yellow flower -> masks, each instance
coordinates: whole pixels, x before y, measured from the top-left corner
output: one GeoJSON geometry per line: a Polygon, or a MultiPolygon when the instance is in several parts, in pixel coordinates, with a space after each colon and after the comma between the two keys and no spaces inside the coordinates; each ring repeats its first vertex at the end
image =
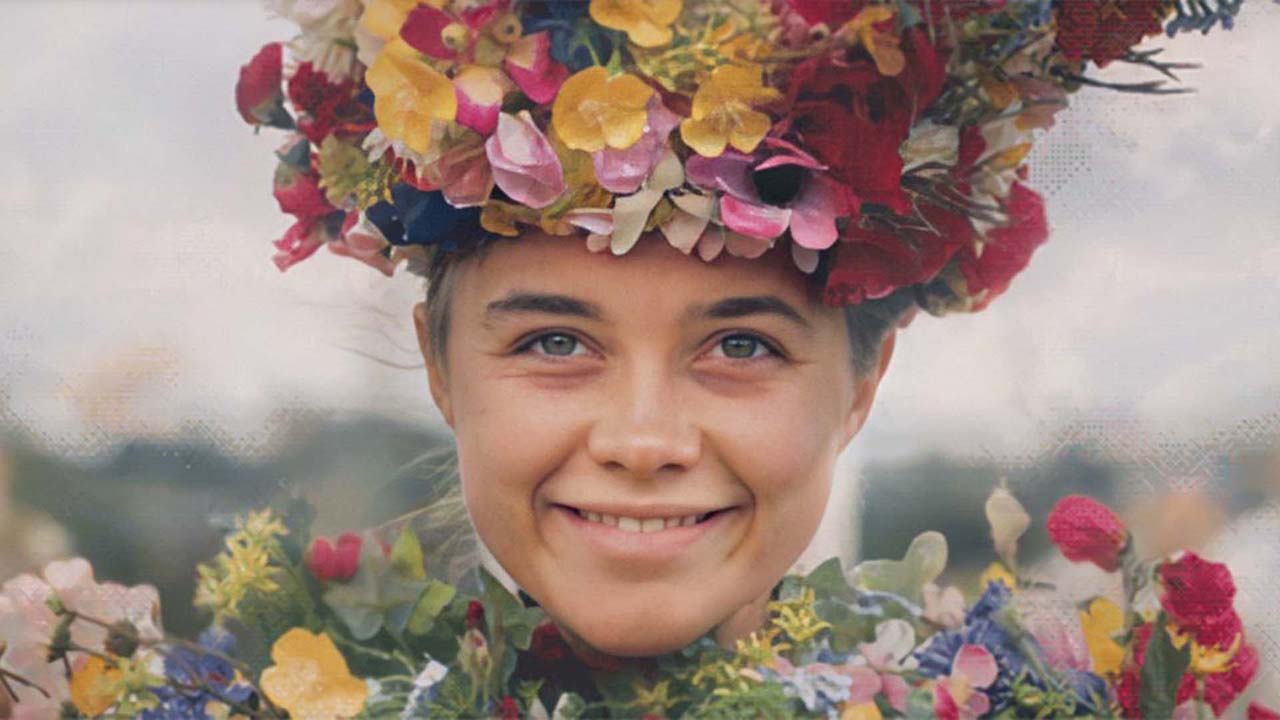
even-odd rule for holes
{"type": "Polygon", "coordinates": [[[984,571],[980,577],[979,584],[980,591],[985,591],[991,582],[1002,582],[1011,590],[1016,590],[1018,586],[1015,576],[1000,562],[993,562],[984,571]]]}
{"type": "Polygon", "coordinates": [[[1125,647],[1116,642],[1114,637],[1122,631],[1124,626],[1124,614],[1122,609],[1114,603],[1104,598],[1095,598],[1085,610],[1080,611],[1080,618],[1082,629],[1093,663],[1093,671],[1099,675],[1110,676],[1118,674],[1125,659],[1125,647]]]}
{"type": "Polygon", "coordinates": [[[328,636],[314,634],[303,628],[294,628],[279,638],[272,648],[271,655],[274,665],[263,671],[261,678],[261,688],[272,702],[288,711],[294,720],[334,720],[358,715],[364,707],[368,691],[365,683],[351,675],[345,660],[328,636]]]}
{"type": "Polygon", "coordinates": [[[451,121],[456,117],[457,101],[453,85],[447,77],[416,58],[410,47],[398,36],[384,47],[366,73],[366,82],[375,95],[374,111],[380,129],[389,139],[401,141],[414,152],[425,154],[430,147],[433,123],[451,121]]]}
{"type": "Polygon", "coordinates": [[[868,702],[856,706],[852,705],[846,704],[840,715],[840,720],[882,720],[883,716],[875,702],[868,702]]]}
{"type": "Polygon", "coordinates": [[[249,545],[264,545],[288,534],[288,530],[269,508],[258,511],[251,511],[245,518],[237,518],[235,538],[249,545]]]}
{"type": "MultiPolygon", "coordinates": [[[[390,40],[398,35],[400,30],[411,11],[419,4],[419,0],[369,0],[360,19],[360,27],[370,34],[384,41],[390,40]]],[[[427,3],[439,8],[442,3],[438,2],[427,3]]]]}
{"type": "Polygon", "coordinates": [[[840,34],[853,37],[855,46],[860,43],[874,60],[881,75],[892,77],[899,75],[905,67],[905,57],[900,48],[900,41],[895,29],[884,33],[875,26],[893,18],[896,12],[893,8],[885,5],[873,5],[864,8],[841,29],[840,34]]]}
{"type": "Polygon", "coordinates": [[[787,600],[770,602],[767,607],[773,625],[799,644],[815,638],[821,631],[831,627],[830,623],[819,619],[813,608],[815,593],[812,588],[805,588],[800,596],[787,600]]]}
{"type": "Polygon", "coordinates": [[[671,27],[682,11],[683,0],[590,0],[589,13],[594,21],[605,27],[626,32],[631,42],[642,47],[650,48],[668,44],[672,39],[671,27]]]}
{"type": "Polygon", "coordinates": [[[781,96],[777,90],[762,85],[762,69],[758,66],[727,65],[717,68],[695,94],[692,105],[692,116],[681,123],[681,134],[686,144],[704,157],[716,157],[722,154],[727,144],[741,152],[748,153],[753,152],[770,128],[771,122],[769,116],[752,108],[757,105],[778,100],[781,96]]]}
{"type": "Polygon", "coordinates": [[[553,105],[552,121],[553,129],[566,146],[572,149],[596,152],[605,148],[626,149],[638,142],[643,135],[648,116],[647,105],[654,93],[653,89],[633,75],[623,74],[610,77],[606,68],[595,66],[583,70],[570,77],[562,86],[553,105]]]}
{"type": "Polygon", "coordinates": [[[82,666],[72,674],[69,685],[72,702],[80,712],[89,717],[95,717],[103,714],[114,704],[117,698],[122,671],[99,656],[90,656],[82,666]]]}

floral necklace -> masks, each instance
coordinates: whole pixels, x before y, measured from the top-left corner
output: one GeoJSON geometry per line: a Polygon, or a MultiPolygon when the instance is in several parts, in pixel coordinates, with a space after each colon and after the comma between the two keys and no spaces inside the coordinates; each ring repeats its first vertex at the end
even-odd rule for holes
{"type": "MultiPolygon", "coordinates": [[[[900,560],[869,560],[846,572],[834,558],[805,575],[788,575],[773,589],[764,627],[726,649],[707,635],[672,655],[586,666],[530,597],[513,595],[482,568],[457,586],[427,573],[435,564],[408,526],[389,544],[369,533],[309,539],[311,509],[300,501],[237,519],[220,554],[200,568],[196,604],[213,612],[214,624],[195,642],[163,635],[155,590],[97,583],[83,559],[49,565],[42,579],[25,575],[5,583],[0,598],[0,697],[16,717],[140,717],[146,720],[206,718],[666,718],[878,718],[1169,717],[1183,708],[1221,716],[1250,683],[1259,663],[1232,605],[1234,586],[1227,567],[1188,553],[1147,563],[1136,558],[1127,529],[1108,508],[1077,495],[1060,500],[1047,519],[1049,536],[1067,558],[1120,574],[1125,607],[1097,597],[1080,612],[1047,585],[1019,577],[1015,546],[1031,520],[1009,492],[997,489],[986,505],[998,554],[970,604],[957,587],[940,588],[948,544],[938,532],[919,535],[900,560]]],[[[1280,716],[1252,704],[1250,720],[1274,720],[1280,716]]]]}

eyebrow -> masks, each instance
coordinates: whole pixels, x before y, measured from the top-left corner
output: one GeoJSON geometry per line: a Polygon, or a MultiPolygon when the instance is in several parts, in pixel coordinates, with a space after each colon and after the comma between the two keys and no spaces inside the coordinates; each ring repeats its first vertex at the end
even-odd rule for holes
{"type": "MultiPolygon", "coordinates": [[[[603,320],[604,314],[596,304],[567,295],[524,291],[514,291],[502,298],[488,303],[485,313],[486,317],[526,313],[561,315],[593,320],[603,320]]],[[[812,324],[790,304],[776,296],[770,295],[740,296],[725,298],[708,305],[692,308],[686,317],[699,317],[713,319],[735,319],[758,315],[771,315],[780,317],[806,330],[812,330],[812,324]]]]}
{"type": "Polygon", "coordinates": [[[770,295],[746,296],[725,298],[702,309],[697,313],[703,317],[717,319],[734,319],[763,314],[781,317],[806,330],[812,330],[813,326],[805,317],[790,304],[776,296],[770,295]]]}
{"type": "Polygon", "coordinates": [[[603,313],[597,305],[567,295],[521,291],[513,291],[503,298],[491,302],[486,306],[485,315],[489,317],[512,314],[531,313],[562,315],[594,320],[603,319],[603,313]]]}

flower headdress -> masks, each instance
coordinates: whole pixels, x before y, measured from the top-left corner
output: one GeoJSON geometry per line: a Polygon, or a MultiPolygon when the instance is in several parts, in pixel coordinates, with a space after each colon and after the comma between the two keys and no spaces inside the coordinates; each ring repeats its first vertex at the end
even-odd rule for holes
{"type": "MultiPolygon", "coordinates": [[[[910,288],[927,311],[980,310],[1005,290],[1049,232],[1043,202],[1025,183],[1027,155],[1037,130],[1049,128],[1071,92],[1085,85],[1107,85],[1087,75],[1089,64],[1138,63],[1170,77],[1179,67],[1133,47],[1150,35],[1231,25],[1240,0],[400,0],[267,0],[273,11],[298,23],[302,32],[288,44],[269,43],[242,70],[235,98],[246,121],[296,131],[280,152],[274,196],[296,222],[276,244],[275,262],[283,271],[324,246],[391,274],[402,258],[535,228],[552,235],[581,236],[592,250],[625,254],[646,231],[659,231],[672,246],[708,261],[723,253],[752,258],[783,242],[801,271],[822,274],[826,302],[845,306],[910,288]]],[[[1157,81],[1116,87],[1143,92],[1170,92],[1157,81]]]]}

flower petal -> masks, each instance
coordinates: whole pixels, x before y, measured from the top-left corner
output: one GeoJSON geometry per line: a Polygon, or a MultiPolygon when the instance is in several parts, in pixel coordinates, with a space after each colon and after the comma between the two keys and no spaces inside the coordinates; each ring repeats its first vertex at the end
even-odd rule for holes
{"type": "Polygon", "coordinates": [[[960,649],[953,662],[952,669],[952,675],[962,674],[971,687],[980,689],[989,687],[997,679],[999,669],[992,653],[981,645],[965,644],[960,649]]]}
{"type": "Polygon", "coordinates": [[[457,122],[476,131],[482,135],[489,135],[496,129],[499,115],[504,97],[511,88],[511,82],[499,69],[475,65],[470,65],[462,69],[453,80],[457,101],[457,122]]]}
{"type": "Polygon", "coordinates": [[[562,165],[550,142],[536,125],[528,111],[522,111],[517,115],[502,113],[497,120],[497,132],[486,141],[486,153],[492,168],[495,182],[513,200],[533,208],[543,208],[555,201],[566,189],[562,165]]]}
{"type": "Polygon", "coordinates": [[[814,250],[822,250],[830,247],[837,241],[838,233],[836,222],[837,218],[852,216],[850,199],[851,194],[845,187],[825,176],[811,176],[804,184],[799,194],[789,205],[793,213],[790,224],[792,238],[800,246],[814,250]]]}
{"type": "Polygon", "coordinates": [[[693,156],[686,161],[686,171],[688,179],[692,184],[705,189],[723,191],[743,200],[759,203],[759,196],[752,179],[752,160],[750,156],[734,152],[727,152],[717,157],[693,156]]]}
{"type": "Polygon", "coordinates": [[[512,44],[504,60],[504,69],[520,90],[534,102],[540,105],[544,105],[552,101],[569,75],[568,67],[552,59],[549,53],[551,41],[549,32],[537,32],[524,36],[512,44]]]}
{"type": "Polygon", "coordinates": [[[762,240],[772,240],[780,236],[786,231],[792,216],[791,209],[751,203],[741,200],[731,195],[724,195],[721,201],[721,220],[727,228],[751,237],[762,240]]]}

